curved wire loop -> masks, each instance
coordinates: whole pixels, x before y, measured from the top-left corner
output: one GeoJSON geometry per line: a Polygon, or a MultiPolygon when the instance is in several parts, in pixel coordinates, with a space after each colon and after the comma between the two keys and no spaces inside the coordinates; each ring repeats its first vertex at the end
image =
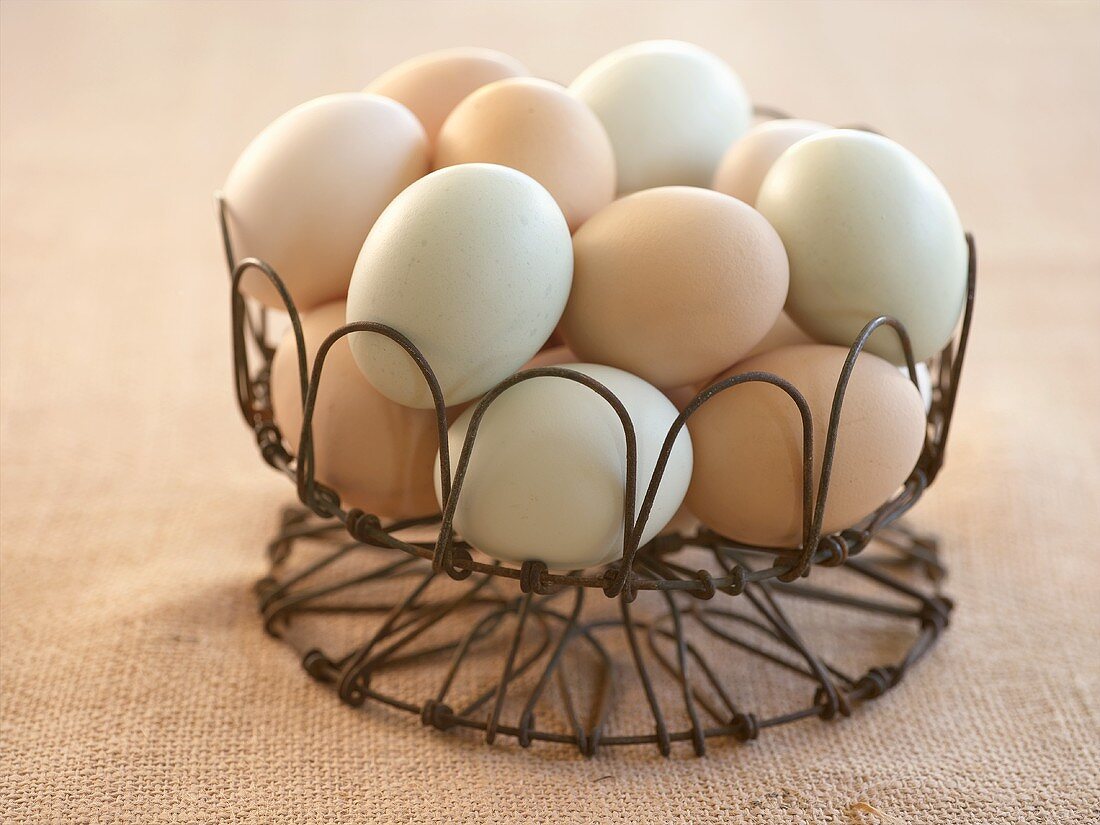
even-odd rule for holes
{"type": "Polygon", "coordinates": [[[623,558],[631,554],[631,544],[634,539],[633,527],[637,484],[637,446],[635,429],[628,412],[618,397],[600,382],[583,373],[563,367],[544,367],[521,371],[499,383],[480,400],[473,412],[456,467],[449,494],[446,498],[433,560],[434,569],[445,570],[454,578],[456,571],[451,564],[453,549],[453,522],[470,463],[476,437],[484,416],[491,405],[509,389],[523,382],[537,378],[558,378],[578,383],[599,395],[614,411],[622,425],[626,444],[626,477],[623,502],[623,558]]]}
{"type": "MultiPolygon", "coordinates": [[[[831,535],[821,535],[846,390],[857,361],[871,335],[884,326],[892,327],[903,349],[910,380],[917,381],[912,350],[905,328],[896,318],[881,316],[868,322],[850,347],[833,396],[819,479],[814,490],[814,442],[812,412],[797,389],[778,376],[763,371],[732,376],[701,391],[677,417],[667,433],[642,498],[638,503],[638,465],[636,435],[627,410],[609,389],[585,375],[564,367],[544,367],[515,374],[487,392],[475,409],[452,480],[445,404],[438,380],[420,350],[398,330],[378,322],[362,322],[337,329],[321,344],[310,374],[299,314],[284,283],[269,264],[253,257],[234,262],[223,197],[218,195],[219,217],[231,279],[234,369],[238,403],[243,417],[254,430],[265,461],[295,478],[300,499],[318,514],[338,517],[354,538],[431,559],[435,570],[457,580],[478,572],[518,580],[523,591],[542,595],[569,586],[598,587],[608,596],[631,600],[644,590],[680,590],[706,600],[718,592],[740,593],[748,583],[769,579],[788,583],[806,575],[815,564],[841,565],[864,548],[874,534],[897,519],[913,505],[942,467],[972,322],[976,275],[976,252],[973,237],[967,233],[968,257],[967,292],[960,332],[940,353],[937,389],[920,461],[900,492],[876,509],[863,523],[831,535]],[[519,567],[474,561],[466,544],[455,540],[453,521],[470,462],[478,428],[489,406],[512,386],[535,377],[556,377],[578,382],[600,395],[612,407],[622,424],[628,450],[623,503],[623,545],[621,557],[600,573],[553,573],[539,560],[526,561],[519,567]],[[692,415],[711,398],[740,384],[766,382],[785,392],[798,407],[803,429],[803,474],[801,544],[795,548],[761,548],[744,545],[703,528],[694,541],[773,553],[778,561],[773,566],[750,572],[736,565],[723,576],[700,570],[694,578],[669,580],[638,574],[634,569],[659,487],[678,437],[692,415]],[[415,361],[432,393],[440,449],[442,514],[438,536],[432,548],[400,541],[374,516],[355,510],[343,512],[337,494],[316,481],[312,421],[325,358],[338,339],[354,332],[381,334],[398,344],[415,361]],[[297,349],[297,369],[303,407],[303,424],[297,462],[288,452],[271,417],[267,383],[273,347],[261,340],[258,345],[266,363],[254,369],[248,351],[248,330],[266,330],[266,324],[251,318],[240,286],[245,273],[259,271],[274,286],[289,315],[297,349]]],[[[664,537],[657,538],[667,546],[678,546],[664,537]]]]}
{"type": "MultiPolygon", "coordinates": [[[[298,494],[301,501],[312,508],[321,508],[319,515],[334,515],[338,512],[339,500],[332,501],[332,493],[327,494],[324,501],[317,501],[318,485],[315,478],[315,459],[312,424],[325,362],[333,346],[342,339],[356,333],[376,334],[387,338],[400,346],[414,361],[431,392],[436,418],[440,460],[443,470],[441,481],[444,500],[449,496],[449,454],[447,436],[447,417],[444,397],[436,375],[421,352],[404,334],[381,322],[363,321],[344,325],[330,333],[319,347],[314,359],[312,373],[303,396],[303,417],[296,472],[298,494]]],[[[304,363],[304,352],[299,349],[300,362],[304,363]]]]}
{"type": "MultiPolygon", "coordinates": [[[[639,502],[637,438],[627,409],[607,386],[565,366],[520,372],[491,389],[475,408],[452,479],[443,392],[426,358],[402,332],[375,321],[344,325],[324,339],[310,371],[298,310],[274,268],[260,258],[235,259],[224,197],[215,198],[231,285],[234,374],[238,405],[266,461],[295,480],[301,501],[326,520],[309,522],[297,511],[284,514],[281,534],[270,544],[271,571],[256,585],[266,630],[292,644],[312,678],[333,685],[344,702],[355,707],[371,701],[417,715],[425,726],[476,730],[489,742],[507,735],[526,748],[536,741],[568,743],[589,757],[602,746],[651,745],[667,756],[676,742],[689,743],[698,756],[715,737],[749,742],[768,728],[809,718],[838,719],[895,688],[945,631],[953,604],[938,588],[944,573],[934,540],[912,534],[893,523],[914,504],[942,468],[973,317],[977,250],[969,232],[966,303],[958,335],[933,360],[936,382],[921,457],[903,488],[858,525],[831,535],[821,535],[846,391],[868,339],[885,325],[894,329],[905,355],[910,380],[917,381],[912,351],[904,326],[886,315],[869,321],[850,347],[834,391],[816,488],[812,413],[802,394],[786,380],[764,371],[735,375],[698,393],[670,426],[639,502]],[[602,571],[551,572],[541,560],[530,559],[518,567],[475,560],[452,526],[480,425],[490,405],[511,387],[538,376],[573,380],[601,396],[620,418],[626,445],[622,556],[602,571]],[[802,518],[799,548],[770,548],[742,544],[706,529],[640,544],[678,436],[700,406],[721,393],[754,381],[773,385],[792,399],[802,419],[802,518]],[[440,449],[442,514],[384,524],[376,515],[341,508],[338,495],[317,481],[312,423],[326,358],[338,340],[353,333],[383,334],[413,358],[432,393],[440,449]],[[917,636],[900,660],[851,674],[809,647],[786,608],[791,598],[915,623],[917,636]],[[267,308],[253,315],[240,287],[245,274],[258,272],[273,285],[289,316],[295,342],[304,421],[297,458],[289,454],[271,412],[269,382],[274,347],[267,339],[267,308]],[[808,706],[773,715],[749,712],[733,699],[737,683],[719,674],[725,654],[713,655],[712,645],[738,651],[815,688],[808,706]],[[295,617],[315,612],[379,614],[380,624],[349,652],[333,656],[307,636],[295,617]],[[388,692],[374,677],[441,656],[450,658],[441,687],[426,699],[411,701],[388,692]],[[462,703],[453,685],[476,649],[496,650],[503,658],[496,680],[462,703]],[[630,716],[649,715],[653,727],[635,732],[612,729],[616,679],[634,678],[643,696],[630,716]],[[415,576],[403,598],[355,601],[356,588],[415,576]],[[302,569],[288,569],[299,541],[338,541],[336,548],[302,569]],[[802,580],[815,565],[838,567],[837,575],[865,584],[853,592],[802,580]],[[597,588],[618,599],[619,616],[585,615],[584,588],[597,588]],[[565,713],[565,729],[543,728],[537,723],[553,684],[565,713]],[[666,611],[654,619],[635,615],[630,606],[639,592],[659,591],[666,611]],[[370,553],[382,554],[380,566],[341,576],[336,567],[370,553]],[[600,637],[621,632],[632,666],[616,662],[600,637]],[[395,535],[408,527],[439,524],[433,541],[405,541],[395,535]],[[692,570],[676,551],[687,545],[705,552],[705,567],[692,570]],[[432,586],[442,571],[459,590],[440,597],[432,586]],[[678,730],[669,724],[669,701],[675,701],[687,727],[678,730]],[[508,595],[488,585],[505,578],[517,580],[519,592],[508,595]],[[562,611],[554,600],[571,589],[573,606],[562,611]],[[679,688],[671,693],[657,691],[662,674],[679,688]],[[899,577],[905,569],[924,575],[923,585],[899,577]],[[858,555],[873,542],[887,554],[858,555]],[[889,600],[866,594],[868,586],[890,594],[889,600]],[[342,526],[355,541],[340,540],[333,533],[342,526]],[[514,723],[508,717],[509,700],[520,709],[514,723]],[[596,670],[584,672],[582,651],[596,670]]],[[[759,116],[782,117],[785,113],[760,107],[759,116]]]]}

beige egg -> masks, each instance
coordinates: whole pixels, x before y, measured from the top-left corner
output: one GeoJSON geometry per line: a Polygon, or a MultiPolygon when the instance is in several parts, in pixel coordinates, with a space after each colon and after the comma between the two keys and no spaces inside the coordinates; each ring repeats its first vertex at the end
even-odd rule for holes
{"type": "MultiPolygon", "coordinates": [[[[439,444],[435,411],[410,408],[389,400],[370,385],[356,366],[346,337],[337,342],[326,357],[312,425],[317,480],[337,491],[346,507],[356,506],[367,512],[393,518],[421,516],[438,511],[433,482],[434,463],[439,444]]],[[[288,332],[276,350],[272,365],[271,384],[274,418],[294,453],[299,448],[303,414],[298,371],[297,350],[292,330],[288,332]]],[[[345,302],[339,301],[321,306],[301,317],[309,371],[319,346],[332,331],[345,324],[345,302]]]]}
{"type": "Polygon", "coordinates": [[[698,388],[694,385],[679,386],[681,387],[665,388],[663,392],[680,412],[685,409],[695,397],[698,393],[698,388]]]}
{"type": "Polygon", "coordinates": [[[758,343],[746,354],[745,358],[753,357],[785,346],[814,343],[813,339],[799,328],[786,312],[781,312],[772,327],[758,343]]]}
{"type": "Polygon", "coordinates": [[[434,163],[436,169],[463,163],[478,162],[496,163],[523,171],[544,186],[555,199],[567,220],[570,230],[574,231],[592,215],[612,201],[615,194],[615,160],[607,133],[598,118],[582,101],[558,84],[536,78],[510,78],[486,85],[468,96],[449,115],[438,135],[434,163]]]}
{"type": "Polygon", "coordinates": [[[661,388],[679,387],[708,378],[739,360],[770,330],[783,307],[788,283],[787,257],[778,235],[758,212],[735,198],[700,188],[666,187],[641,191],[614,202],[584,224],[574,237],[574,284],[560,327],[566,342],[581,359],[615,366],[635,374],[661,388]]]}
{"type": "MultiPolygon", "coordinates": [[[[688,422],[695,455],[693,477],[686,501],[690,510],[712,529],[733,539],[750,544],[777,547],[798,547],[802,537],[802,423],[797,407],[785,392],[770,384],[750,383],[732,387],[704,404],[688,422]]],[[[909,476],[920,454],[925,436],[924,408],[918,389],[888,362],[866,352],[858,358],[844,399],[823,524],[825,534],[855,525],[893,495],[909,476]]],[[[820,476],[832,401],[847,350],[836,346],[809,344],[781,348],[739,363],[728,376],[758,370],[776,374],[792,383],[805,397],[813,417],[815,495],[820,476]]]]}
{"type": "MultiPolygon", "coordinates": [[[[248,145],[230,172],[224,188],[230,232],[237,260],[255,256],[272,266],[283,281],[300,312],[345,296],[360,247],[378,216],[398,193],[428,171],[428,143],[419,122],[404,106],[384,97],[356,93],[328,95],[305,103],[279,117],[248,145]]],[[[242,291],[271,307],[285,308],[276,289],[262,273],[251,269],[242,280],[242,291]]]]}
{"type": "Polygon", "coordinates": [[[528,71],[521,63],[506,54],[486,48],[463,47],[432,52],[406,61],[387,71],[368,85],[365,91],[390,97],[408,107],[421,121],[429,139],[433,144],[444,121],[458,103],[475,90],[487,84],[506,78],[527,75],[528,71]]]}
{"type": "Polygon", "coordinates": [[[731,145],[723,157],[715,173],[711,188],[737,198],[754,207],[761,183],[772,165],[784,151],[805,137],[830,129],[828,125],[814,121],[794,119],[778,119],[759,124],[731,145]]]}

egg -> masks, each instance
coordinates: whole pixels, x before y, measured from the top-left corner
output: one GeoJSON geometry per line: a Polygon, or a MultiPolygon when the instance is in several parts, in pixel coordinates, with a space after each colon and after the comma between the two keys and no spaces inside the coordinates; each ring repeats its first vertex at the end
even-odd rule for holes
{"type": "MultiPolygon", "coordinates": [[[[475,398],[517,370],[542,347],[558,323],[570,290],[573,264],[571,237],[564,216],[547,190],[523,172],[494,164],[465,164],[437,170],[411,185],[387,207],[371,231],[356,262],[347,302],[347,322],[374,321],[389,325],[408,337],[419,349],[433,369],[449,406],[475,398]]],[[[385,396],[409,407],[428,408],[434,404],[427,383],[412,358],[397,343],[378,335],[354,335],[351,350],[363,374],[385,396]]]]}
{"type": "Polygon", "coordinates": [[[786,311],[780,313],[772,327],[744,357],[749,358],[785,346],[797,344],[814,343],[812,339],[795,324],[786,311]]]}
{"type": "MultiPolygon", "coordinates": [[[[427,137],[416,118],[403,106],[387,98],[357,93],[329,95],[304,103],[278,118],[250,143],[231,170],[224,188],[227,218],[236,258],[257,257],[272,266],[285,284],[299,312],[345,296],[359,249],[379,214],[400,191],[429,170],[427,137]]],[[[285,308],[277,290],[261,272],[250,269],[242,279],[242,290],[271,308],[285,308]]]]}
{"type": "MultiPolygon", "coordinates": [[[[786,308],[792,319],[816,340],[849,347],[866,323],[880,315],[892,315],[905,324],[917,362],[937,354],[950,340],[966,299],[968,252],[963,228],[949,195],[930,169],[909,151],[883,136],[855,130],[832,130],[803,139],[782,154],[763,179],[756,206],[778,231],[790,258],[790,288],[786,308]]],[[[872,335],[867,349],[898,364],[904,363],[903,351],[893,331],[883,330],[872,335]]]]}
{"type": "Polygon", "coordinates": [[[719,162],[727,147],[750,127],[753,107],[738,76],[719,58],[696,45],[668,40],[640,42],[612,52],[586,68],[569,87],[597,114],[609,134],[617,162],[619,193],[670,185],[709,186],[719,162]]]}
{"type": "MultiPolygon", "coordinates": [[[[388,400],[370,385],[355,366],[346,337],[336,343],[325,358],[312,424],[316,479],[337,492],[346,507],[358,507],[367,512],[393,518],[423,516],[437,511],[432,470],[440,442],[435,411],[413,409],[388,400]]],[[[272,363],[270,381],[274,419],[294,453],[299,451],[303,416],[296,341],[290,329],[277,347],[272,363]]],[[[345,302],[336,300],[306,313],[300,318],[310,373],[319,347],[329,334],[344,324],[345,302]]]]}
{"type": "Polygon", "coordinates": [[[736,362],[764,336],[776,321],[786,297],[788,276],[786,255],[778,235],[763,217],[751,207],[727,195],[694,187],[664,187],[636,193],[619,199],[591,218],[574,236],[574,285],[560,328],[566,342],[581,359],[623,368],[662,388],[674,388],[706,379],[736,362]]]}
{"type": "MultiPolygon", "coordinates": [[[[775,385],[755,382],[735,386],[709,399],[688,421],[696,458],[686,505],[701,521],[724,536],[749,544],[774,547],[798,547],[802,539],[803,436],[801,415],[792,399],[775,385]]],[[[925,434],[925,417],[921,397],[915,386],[888,362],[866,352],[857,359],[844,399],[823,522],[824,535],[849,527],[866,517],[898,490],[910,474],[922,450],[925,434]]],[[[783,347],[742,362],[719,379],[754,371],[770,372],[792,383],[804,396],[812,415],[814,440],[813,470],[815,495],[819,483],[833,397],[848,351],[844,348],[818,344],[783,347]]]]}
{"type": "Polygon", "coordinates": [[[777,119],[757,125],[729,147],[716,170],[711,188],[737,198],[750,205],[754,205],[762,181],[774,162],[787,149],[805,137],[830,129],[828,125],[809,120],[789,119],[777,119]]]}
{"type": "Polygon", "coordinates": [[[488,162],[512,167],[529,175],[545,187],[555,199],[572,232],[597,211],[611,202],[615,195],[615,160],[608,135],[599,120],[587,106],[558,84],[536,78],[510,78],[483,86],[463,100],[446,119],[438,136],[434,164],[436,168],[471,162],[488,162]]]}
{"type": "Polygon", "coordinates": [[[565,346],[554,346],[543,349],[521,367],[520,371],[542,367],[559,366],[566,364],[576,363],[578,359],[574,353],[565,346]]]}
{"type": "MultiPolygon", "coordinates": [[[[527,379],[507,389],[490,404],[478,428],[465,480],[457,501],[454,524],[458,534],[484,553],[505,561],[541,560],[553,569],[580,569],[619,559],[623,551],[623,518],[626,477],[626,442],[622,422],[607,401],[590,388],[567,378],[545,376],[527,379]]],[[[617,396],[631,417],[637,440],[638,482],[636,509],[640,506],[663,444],[678,411],[661,392],[637,377],[613,367],[587,364],[562,365],[595,379],[617,396]]],[[[692,459],[691,439],[685,427],[677,436],[641,539],[643,543],[657,535],[678,510],[691,477],[692,459]]],[[[455,422],[447,433],[453,474],[476,406],[469,408],[455,422]]]]}
{"type": "Polygon", "coordinates": [[[445,119],[459,102],[480,87],[501,79],[527,75],[528,71],[520,62],[506,54],[486,48],[461,47],[432,52],[406,61],[387,71],[369,84],[365,91],[392,98],[409,108],[422,123],[430,142],[434,142],[445,119]]]}
{"type": "Polygon", "coordinates": [[[664,393],[679,411],[686,408],[698,393],[698,388],[694,385],[686,385],[682,386],[662,389],[664,393]]]}

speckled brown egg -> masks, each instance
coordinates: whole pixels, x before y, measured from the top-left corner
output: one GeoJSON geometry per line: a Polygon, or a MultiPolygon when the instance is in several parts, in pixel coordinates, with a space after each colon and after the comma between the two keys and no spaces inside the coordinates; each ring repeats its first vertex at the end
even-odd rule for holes
{"type": "Polygon", "coordinates": [[[737,362],[770,330],[783,307],[788,283],[787,256],[777,233],[755,209],[728,195],[693,187],[665,187],[638,192],[616,201],[595,215],[574,234],[574,285],[559,328],[566,342],[581,359],[615,366],[635,374],[661,388],[680,387],[707,379],[737,362]]]}
{"type": "MultiPolygon", "coordinates": [[[[370,385],[355,364],[346,337],[337,342],[326,357],[312,425],[317,480],[337,491],[346,507],[355,506],[367,512],[393,518],[421,516],[438,511],[433,484],[433,470],[439,443],[435,411],[414,409],[389,400],[370,385]]],[[[303,418],[296,345],[292,331],[288,331],[276,350],[272,365],[271,383],[274,418],[294,453],[298,451],[303,418]]],[[[301,316],[309,371],[319,347],[326,337],[345,322],[345,303],[337,300],[301,316]]]]}
{"type": "Polygon", "coordinates": [[[506,54],[486,48],[462,47],[435,51],[408,60],[388,70],[369,84],[365,91],[394,99],[409,108],[422,123],[430,142],[434,142],[444,121],[458,103],[475,90],[487,84],[506,78],[527,75],[528,71],[523,64],[506,54]]]}
{"type": "Polygon", "coordinates": [[[494,163],[511,167],[526,173],[545,187],[555,199],[566,218],[571,231],[575,230],[597,211],[611,202],[615,194],[615,161],[610,141],[602,124],[588,106],[562,86],[545,80],[530,78],[511,78],[486,85],[465,98],[446,119],[438,136],[434,161],[435,168],[473,162],[494,163]]]}
{"type": "MultiPolygon", "coordinates": [[[[704,404],[688,422],[696,458],[686,504],[693,513],[715,531],[744,543],[776,547],[797,547],[802,539],[802,421],[795,404],[783,390],[765,383],[750,383],[732,387],[704,404]]],[[[918,389],[888,362],[866,352],[858,358],[844,400],[822,531],[838,531],[859,522],[894,494],[909,476],[920,454],[926,431],[923,405],[918,389]]],[[[737,364],[725,377],[758,370],[773,373],[791,382],[804,396],[812,413],[814,438],[814,484],[817,491],[833,396],[848,350],[830,345],[809,344],[780,348],[737,364]]]]}

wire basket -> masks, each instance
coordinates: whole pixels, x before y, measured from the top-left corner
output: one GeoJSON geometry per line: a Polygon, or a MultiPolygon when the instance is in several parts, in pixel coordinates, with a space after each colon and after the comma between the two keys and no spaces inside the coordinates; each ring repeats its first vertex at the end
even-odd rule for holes
{"type": "Polygon", "coordinates": [[[812,415],[798,389],[774,374],[754,372],[727,378],[705,389],[679,414],[667,437],[648,487],[639,491],[635,439],[631,418],[614,394],[590,377],[559,366],[526,370],[503,381],[479,400],[452,479],[443,396],[428,361],[402,332],[374,321],[351,324],[334,331],[320,346],[309,374],[299,314],[277,273],[261,259],[235,259],[222,196],[217,195],[218,214],[231,282],[233,357],[238,404],[265,461],[294,482],[301,505],[284,510],[278,533],[268,547],[271,570],[256,586],[265,629],[290,644],[313,679],[334,686],[342,701],[356,707],[372,702],[417,715],[427,727],[477,730],[487,742],[509,736],[525,747],[536,741],[567,743],[592,756],[601,746],[651,744],[668,756],[673,742],[690,742],[695,755],[704,755],[709,740],[748,741],[767,728],[807,718],[837,719],[892,689],[931,648],[946,627],[953,603],[939,589],[945,573],[935,540],[915,533],[897,521],[918,501],[942,468],[973,311],[976,265],[974,239],[968,234],[969,263],[966,305],[958,335],[930,363],[933,393],[922,454],[902,489],[854,528],[822,536],[821,527],[845,390],[857,359],[876,330],[899,337],[913,382],[917,373],[904,325],[887,315],[871,320],[852,344],[835,391],[819,484],[814,490],[812,415]],[[627,445],[623,552],[618,560],[595,571],[552,572],[539,560],[516,565],[474,558],[470,546],[454,535],[453,520],[480,419],[490,404],[511,386],[541,375],[576,381],[602,396],[621,420],[627,445]],[[712,397],[748,382],[767,382],[786,392],[799,410],[803,426],[803,528],[800,546],[782,549],[742,545],[701,526],[692,531],[667,533],[638,545],[676,435],[695,411],[712,397]],[[311,422],[326,355],[337,340],[354,333],[385,335],[403,348],[419,367],[435,401],[440,452],[443,513],[389,523],[359,509],[343,509],[337,493],[315,480],[311,422]],[[298,455],[293,457],[273,419],[268,381],[274,349],[267,308],[249,306],[239,287],[248,271],[262,272],[281,294],[298,347],[304,418],[298,455]],[[887,665],[865,662],[885,645],[895,652],[887,665]]]}

